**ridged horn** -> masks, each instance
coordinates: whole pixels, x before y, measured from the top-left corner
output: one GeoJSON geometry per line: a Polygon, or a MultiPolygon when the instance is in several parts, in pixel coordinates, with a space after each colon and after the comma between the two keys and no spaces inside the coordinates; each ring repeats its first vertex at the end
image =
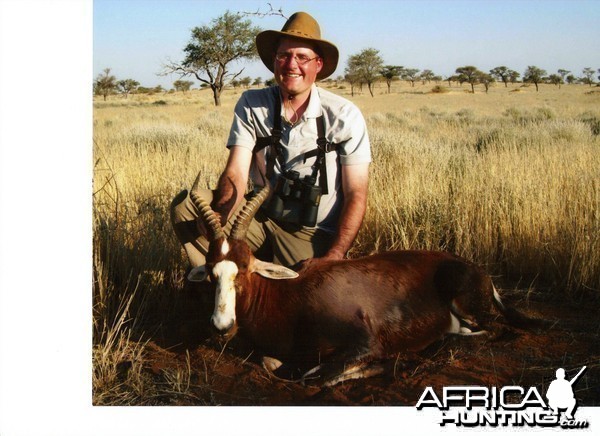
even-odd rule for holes
{"type": "Polygon", "coordinates": [[[199,217],[205,225],[207,229],[211,234],[209,235],[209,241],[219,239],[225,236],[218,217],[207,202],[197,194],[195,190],[190,191],[190,198],[199,211],[199,217]]]}
{"type": "Polygon", "coordinates": [[[230,237],[237,240],[244,240],[251,221],[257,212],[260,206],[268,196],[271,188],[267,182],[264,187],[249,201],[246,204],[238,215],[233,225],[230,237]]]}

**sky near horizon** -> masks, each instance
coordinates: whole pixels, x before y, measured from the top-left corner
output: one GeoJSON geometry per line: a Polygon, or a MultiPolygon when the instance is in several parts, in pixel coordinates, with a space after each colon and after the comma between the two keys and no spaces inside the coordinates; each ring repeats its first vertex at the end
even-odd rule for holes
{"type": "MultiPolygon", "coordinates": [[[[431,70],[444,77],[453,74],[457,66],[474,65],[484,72],[502,64],[521,73],[531,64],[553,73],[563,67],[579,77],[584,67],[600,69],[600,0],[372,0],[367,1],[313,0],[271,0],[274,10],[281,8],[286,17],[299,10],[311,13],[320,24],[323,38],[335,43],[340,51],[340,60],[334,76],[342,75],[349,56],[369,47],[377,48],[386,64],[431,70]]],[[[181,61],[184,56],[182,49],[189,42],[192,28],[206,25],[226,11],[241,12],[268,11],[268,3],[260,0],[226,0],[222,1],[190,0],[95,0],[93,6],[93,69],[95,78],[107,67],[119,79],[132,78],[149,87],[159,84],[168,89],[177,76],[157,76],[166,60],[181,61]]],[[[249,16],[253,24],[264,29],[280,30],[285,21],[281,16],[258,17],[249,16]]],[[[246,68],[242,76],[269,78],[271,73],[258,61],[237,65],[246,68]]]]}

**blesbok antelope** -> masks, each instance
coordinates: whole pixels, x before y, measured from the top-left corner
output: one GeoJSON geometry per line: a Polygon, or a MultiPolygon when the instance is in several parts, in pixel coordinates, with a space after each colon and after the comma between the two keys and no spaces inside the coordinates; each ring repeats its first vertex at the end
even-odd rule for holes
{"type": "Polygon", "coordinates": [[[422,349],[449,333],[471,335],[495,330],[497,314],[501,314],[510,323],[517,324],[528,318],[503,304],[488,275],[477,265],[450,253],[433,251],[402,251],[386,252],[355,259],[324,262],[296,271],[255,258],[245,239],[250,222],[269,192],[268,185],[247,203],[237,217],[228,239],[225,235],[218,218],[207,203],[191,191],[190,196],[200,212],[200,217],[209,233],[209,246],[206,265],[192,270],[188,277],[193,281],[204,280],[208,275],[216,287],[215,306],[211,321],[220,334],[233,335],[238,330],[266,355],[314,369],[306,373],[324,374],[320,383],[332,385],[348,379],[364,377],[381,371],[374,362],[402,351],[422,349]]]}

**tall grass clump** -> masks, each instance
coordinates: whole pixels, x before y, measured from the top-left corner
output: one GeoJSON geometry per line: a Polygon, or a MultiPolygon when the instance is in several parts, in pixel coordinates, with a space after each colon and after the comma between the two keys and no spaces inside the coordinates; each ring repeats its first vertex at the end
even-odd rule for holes
{"type": "Polygon", "coordinates": [[[153,107],[132,105],[120,107],[106,106],[95,110],[94,135],[93,252],[94,266],[93,300],[94,304],[94,399],[96,404],[145,404],[153,396],[150,382],[138,366],[132,366],[144,352],[144,342],[156,336],[162,325],[180,313],[179,293],[182,287],[186,261],[172,230],[169,213],[169,205],[175,195],[190,186],[198,172],[204,175],[204,186],[214,186],[227,156],[223,140],[228,130],[228,121],[213,112],[199,108],[192,117],[185,106],[153,107]]]}
{"type": "Polygon", "coordinates": [[[514,281],[528,280],[560,292],[573,292],[584,289],[599,289],[600,242],[598,208],[599,202],[597,169],[600,164],[597,140],[582,122],[575,120],[558,120],[547,111],[526,121],[524,117],[475,117],[466,121],[461,112],[440,117],[427,110],[408,117],[409,125],[398,124],[381,128],[381,116],[377,114],[368,117],[374,156],[368,212],[360,239],[360,251],[415,248],[450,250],[487,265],[494,272],[514,281]]]}
{"type": "Polygon", "coordinates": [[[588,126],[594,135],[600,135],[600,114],[589,111],[580,115],[578,119],[588,126]]]}

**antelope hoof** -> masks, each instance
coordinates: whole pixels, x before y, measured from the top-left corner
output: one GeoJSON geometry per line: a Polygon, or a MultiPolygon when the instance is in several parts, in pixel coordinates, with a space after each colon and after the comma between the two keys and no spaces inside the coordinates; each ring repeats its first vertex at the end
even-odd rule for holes
{"type": "Polygon", "coordinates": [[[263,356],[262,361],[262,365],[264,369],[271,373],[272,373],[281,367],[284,363],[279,360],[268,356],[263,356]]]}

